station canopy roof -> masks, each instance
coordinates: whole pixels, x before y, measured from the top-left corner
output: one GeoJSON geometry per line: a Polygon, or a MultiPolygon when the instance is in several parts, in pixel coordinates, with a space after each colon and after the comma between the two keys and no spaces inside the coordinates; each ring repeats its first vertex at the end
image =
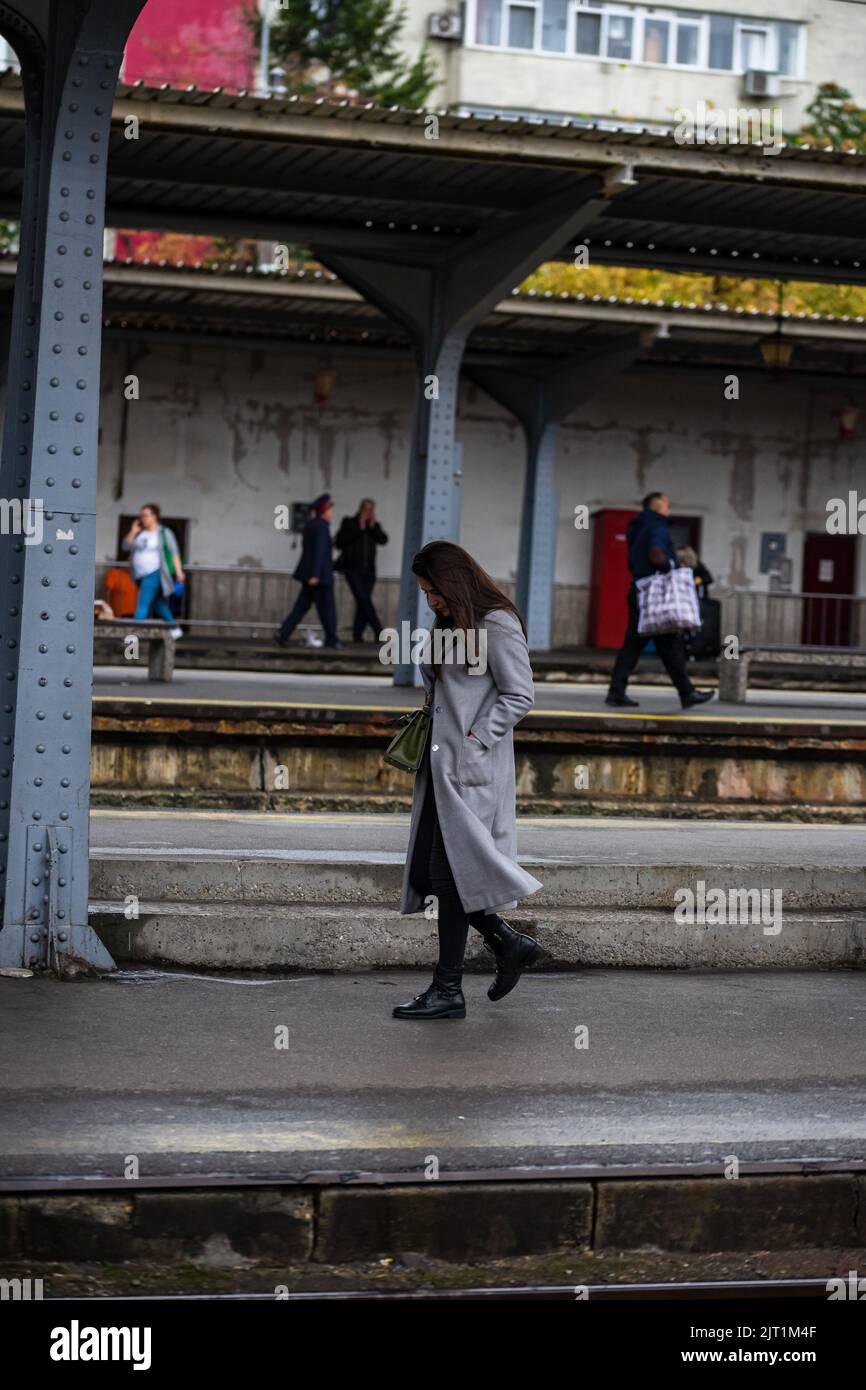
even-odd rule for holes
{"type": "MultiPolygon", "coordinates": [[[[866,375],[866,338],[864,316],[832,316],[806,312],[778,315],[742,308],[601,295],[541,293],[514,288],[472,331],[465,356],[468,365],[506,362],[520,356],[553,360],[615,346],[619,340],[639,336],[638,366],[677,365],[689,370],[718,363],[763,369],[760,345],[780,335],[794,348],[789,373],[854,378],[866,375]]],[[[410,359],[411,346],[405,331],[333,274],[314,266],[283,273],[228,266],[201,267],[169,262],[152,263],[115,259],[105,263],[103,319],[108,336],[160,337],[174,342],[291,352],[315,349],[410,359]]],[[[12,254],[0,255],[0,307],[10,314],[16,265],[12,254]]]]}
{"type": "MultiPolygon", "coordinates": [[[[575,240],[587,243],[595,263],[866,284],[866,155],[790,145],[773,154],[758,145],[682,145],[671,134],[595,128],[571,123],[438,114],[436,131],[429,113],[201,90],[135,85],[118,88],[109,160],[108,216],[111,226],[269,239],[308,246],[325,260],[328,248],[370,249],[423,259],[547,199],[566,194],[589,174],[607,178],[608,197],[591,222],[561,248],[560,258],[572,260],[575,240]]],[[[22,79],[12,70],[0,75],[0,215],[12,218],[19,212],[24,138],[22,79]]]]}

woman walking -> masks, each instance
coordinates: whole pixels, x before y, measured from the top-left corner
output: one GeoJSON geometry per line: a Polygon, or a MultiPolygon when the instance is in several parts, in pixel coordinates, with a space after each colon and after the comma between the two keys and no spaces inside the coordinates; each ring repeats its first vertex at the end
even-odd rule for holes
{"type": "Polygon", "coordinates": [[[183,630],[175,624],[175,616],[166,601],[185,580],[178,543],[173,531],[160,523],[160,508],[155,504],[144,504],[122,543],[122,549],[130,555],[132,576],[138,587],[138,600],[134,615],[135,620],[147,620],[152,612],[159,618],[172,624],[172,635],[176,640],[183,636],[183,630]]]}
{"type": "Polygon", "coordinates": [[[541,957],[542,949],[533,938],[515,930],[498,914],[543,886],[516,863],[515,774],[512,729],[535,703],[524,625],[515,606],[468,553],[453,543],[437,540],[422,548],[413,560],[413,571],[435,617],[431,662],[420,667],[425,686],[432,695],[430,732],[424,757],[415,782],[408,853],[404,873],[401,913],[422,911],[432,894],[438,905],[439,956],[430,987],[410,1002],[393,1009],[394,1017],[406,1019],[456,1019],[465,1017],[462,975],[469,924],[479,931],[496,958],[496,977],[487,994],[491,1000],[501,999],[515,987],[523,970],[541,957]],[[451,652],[446,632],[456,640],[451,652]]]}

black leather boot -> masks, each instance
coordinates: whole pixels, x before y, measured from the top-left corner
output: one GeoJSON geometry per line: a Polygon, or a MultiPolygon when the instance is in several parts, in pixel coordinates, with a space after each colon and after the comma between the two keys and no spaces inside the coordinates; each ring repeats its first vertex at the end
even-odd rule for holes
{"type": "Polygon", "coordinates": [[[544,954],[543,949],[535,939],[514,929],[500,917],[495,926],[483,929],[484,940],[496,955],[496,976],[488,991],[488,996],[493,1002],[503,998],[516,986],[524,969],[532,965],[544,954]]]}
{"type": "Polygon", "coordinates": [[[429,988],[409,1003],[393,1008],[394,1018],[413,1019],[464,1019],[466,1014],[465,999],[461,989],[463,968],[446,968],[436,965],[433,980],[429,988]]]}

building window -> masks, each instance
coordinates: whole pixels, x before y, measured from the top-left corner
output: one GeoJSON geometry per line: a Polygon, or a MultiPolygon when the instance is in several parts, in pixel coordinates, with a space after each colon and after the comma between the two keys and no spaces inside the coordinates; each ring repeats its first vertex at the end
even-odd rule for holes
{"type": "Polygon", "coordinates": [[[668,59],[670,25],[668,20],[655,19],[647,17],[644,24],[644,46],[643,59],[645,63],[668,64],[668,59]]]}
{"type": "Polygon", "coordinates": [[[699,65],[701,28],[699,24],[687,21],[678,20],[676,28],[676,42],[675,61],[676,65],[694,67],[699,65]]]}
{"type": "Polygon", "coordinates": [[[747,26],[743,25],[740,29],[740,58],[739,62],[740,70],[744,72],[755,70],[767,70],[769,66],[769,36],[768,31],[765,27],[747,26]]]}
{"type": "Polygon", "coordinates": [[[778,70],[781,74],[792,77],[800,76],[800,52],[801,26],[793,23],[781,23],[777,25],[778,41],[778,70]]]}
{"type": "Polygon", "coordinates": [[[577,17],[576,40],[576,50],[579,54],[590,55],[596,55],[600,54],[602,18],[600,14],[592,14],[578,13],[577,17]]]}
{"type": "Polygon", "coordinates": [[[737,18],[733,15],[625,4],[615,0],[466,0],[467,30],[475,45],[564,55],[569,51],[581,57],[742,74],[751,70],[777,71],[788,78],[802,78],[804,65],[805,27],[795,22],[737,18]]]}
{"type": "Polygon", "coordinates": [[[536,10],[534,5],[518,4],[510,4],[508,8],[508,46],[513,48],[532,49],[536,46],[535,30],[536,26],[536,10]]]}
{"type": "Polygon", "coordinates": [[[735,21],[731,16],[713,15],[710,19],[708,66],[712,69],[731,71],[734,65],[734,45],[735,21]]]}
{"type": "Polygon", "coordinates": [[[482,45],[499,45],[501,30],[501,0],[476,0],[476,32],[475,43],[482,45]]]}
{"type": "Polygon", "coordinates": [[[628,60],[632,57],[632,35],[634,22],[632,17],[611,13],[608,17],[606,50],[608,58],[621,61],[628,60]]]}
{"type": "Polygon", "coordinates": [[[542,19],[542,37],[541,46],[544,51],[565,53],[567,44],[567,33],[569,9],[569,0],[543,0],[542,19]]]}

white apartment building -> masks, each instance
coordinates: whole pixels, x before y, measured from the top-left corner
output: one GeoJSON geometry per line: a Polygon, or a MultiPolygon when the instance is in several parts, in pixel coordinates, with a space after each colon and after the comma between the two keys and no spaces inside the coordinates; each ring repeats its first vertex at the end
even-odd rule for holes
{"type": "Polygon", "coordinates": [[[466,0],[460,8],[443,0],[408,0],[407,42],[416,50],[426,39],[442,77],[431,103],[463,112],[530,113],[650,127],[674,126],[678,109],[694,110],[698,102],[725,110],[768,107],[781,110],[780,125],[785,132],[797,132],[806,119],[806,109],[820,84],[831,80],[848,89],[859,104],[866,104],[866,5],[842,0],[712,0],[696,7],[621,3],[617,0],[466,0]]]}

